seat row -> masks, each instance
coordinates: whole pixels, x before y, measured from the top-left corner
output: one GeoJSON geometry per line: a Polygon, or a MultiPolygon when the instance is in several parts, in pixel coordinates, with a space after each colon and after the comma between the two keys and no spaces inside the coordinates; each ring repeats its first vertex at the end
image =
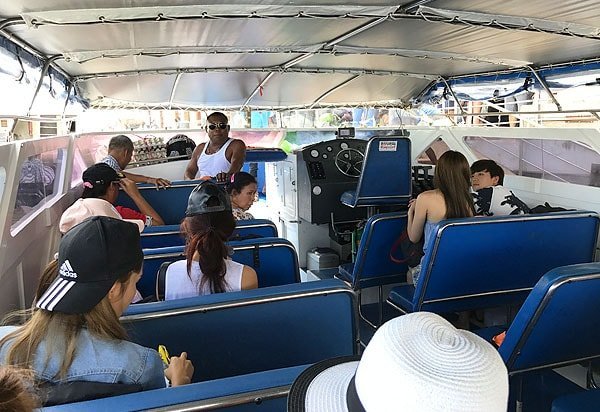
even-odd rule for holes
{"type": "Polygon", "coordinates": [[[434,235],[429,240],[426,253],[422,260],[421,276],[416,286],[406,283],[407,268],[400,251],[395,251],[392,246],[406,226],[408,216],[403,212],[376,214],[367,221],[358,250],[356,262],[340,266],[338,276],[358,292],[365,288],[377,286],[380,291],[380,322],[381,318],[382,285],[405,283],[393,288],[387,300],[389,304],[403,313],[422,311],[445,313],[522,303],[537,281],[548,271],[559,266],[593,262],[598,240],[600,218],[597,213],[585,211],[567,211],[549,214],[451,219],[439,222],[434,235]]]}
{"type": "Polygon", "coordinates": [[[131,306],[121,319],[132,341],[153,349],[164,344],[172,354],[187,351],[196,368],[191,384],[175,388],[161,389],[47,408],[48,411],[113,410],[146,410],[156,408],[167,410],[210,405],[222,407],[253,408],[264,410],[285,410],[285,401],[290,385],[307,366],[324,359],[358,354],[358,329],[356,315],[356,297],[352,290],[339,280],[331,279],[258,289],[136,305],[131,306]]]}
{"type": "MultiPolygon", "coordinates": [[[[287,393],[292,382],[309,365],[326,358],[356,354],[358,339],[356,297],[352,290],[341,281],[333,279],[305,283],[132,306],[122,319],[133,341],[148,347],[165,345],[174,352],[186,350],[197,366],[192,384],[181,388],[163,389],[49,408],[50,411],[86,410],[143,410],[155,408],[170,410],[211,406],[216,409],[234,410],[238,409],[283,410],[287,393]]],[[[567,411],[578,405],[595,405],[596,392],[588,392],[556,372],[555,368],[570,365],[587,364],[600,358],[600,316],[600,263],[588,263],[556,268],[544,275],[536,284],[506,332],[506,337],[498,350],[508,369],[510,387],[509,410],[542,411],[550,410],[567,411]]],[[[487,338],[495,331],[483,330],[478,333],[487,338]]]]}

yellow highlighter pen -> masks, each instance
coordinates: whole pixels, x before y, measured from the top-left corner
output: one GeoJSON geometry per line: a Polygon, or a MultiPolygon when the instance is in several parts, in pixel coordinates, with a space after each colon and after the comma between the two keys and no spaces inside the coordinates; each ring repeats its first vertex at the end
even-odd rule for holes
{"type": "Polygon", "coordinates": [[[169,353],[167,349],[164,345],[159,345],[158,348],[158,352],[166,368],[167,367],[168,367],[170,362],[170,358],[169,353]]]}

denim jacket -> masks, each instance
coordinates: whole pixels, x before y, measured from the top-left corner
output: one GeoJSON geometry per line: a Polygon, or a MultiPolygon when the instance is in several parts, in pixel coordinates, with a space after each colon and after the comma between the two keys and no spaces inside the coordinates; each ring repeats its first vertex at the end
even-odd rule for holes
{"type": "MultiPolygon", "coordinates": [[[[76,354],[64,380],[60,380],[56,376],[65,352],[51,354],[49,361],[45,366],[47,354],[44,342],[39,345],[32,365],[37,378],[53,382],[87,381],[113,383],[140,384],[144,390],[164,388],[165,384],[163,364],[157,352],[128,341],[103,339],[95,337],[84,328],[80,333],[78,338],[76,354]]],[[[10,341],[0,348],[0,364],[5,364],[7,352],[12,342],[10,341]]],[[[18,328],[12,326],[0,327],[0,339],[18,328]]]]}

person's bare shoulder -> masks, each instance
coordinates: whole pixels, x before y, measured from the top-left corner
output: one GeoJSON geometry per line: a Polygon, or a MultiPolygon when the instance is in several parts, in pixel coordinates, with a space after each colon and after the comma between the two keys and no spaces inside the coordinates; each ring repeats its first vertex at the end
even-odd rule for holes
{"type": "Polygon", "coordinates": [[[421,203],[426,203],[437,200],[440,196],[442,196],[440,192],[436,189],[432,190],[425,191],[419,194],[417,198],[420,204],[421,203]]]}
{"type": "Polygon", "coordinates": [[[233,139],[229,147],[230,147],[233,149],[245,149],[246,147],[245,143],[242,140],[238,139],[233,139]]]}

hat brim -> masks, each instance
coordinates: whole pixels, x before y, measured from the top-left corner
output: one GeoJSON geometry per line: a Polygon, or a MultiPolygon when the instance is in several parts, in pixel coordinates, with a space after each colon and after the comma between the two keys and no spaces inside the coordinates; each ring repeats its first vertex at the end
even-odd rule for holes
{"type": "Polygon", "coordinates": [[[288,412],[320,411],[343,412],[348,412],[346,397],[349,384],[354,376],[359,363],[360,356],[346,356],[325,360],[317,363],[308,368],[298,376],[292,385],[288,396],[287,405],[288,412]]]}
{"type": "Polygon", "coordinates": [[[54,281],[47,289],[36,303],[35,307],[55,312],[59,312],[69,314],[82,314],[91,311],[108,293],[115,281],[111,279],[93,282],[78,282],[59,276],[54,281]]]}

